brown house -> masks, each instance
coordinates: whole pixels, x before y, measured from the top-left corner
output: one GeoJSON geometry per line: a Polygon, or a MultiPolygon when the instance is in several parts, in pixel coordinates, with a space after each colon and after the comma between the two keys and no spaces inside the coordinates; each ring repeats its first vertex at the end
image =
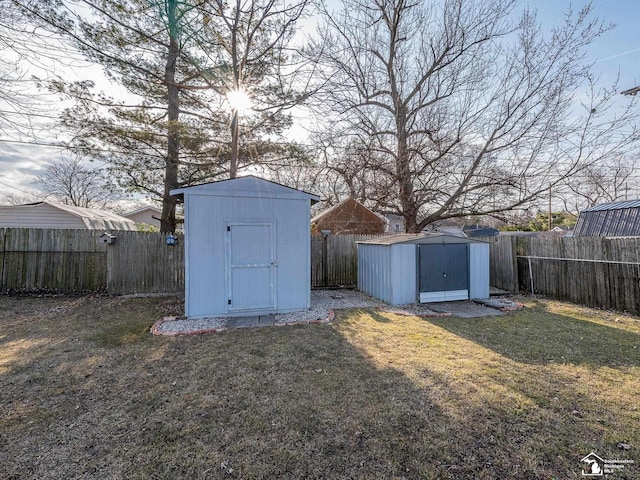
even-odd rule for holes
{"type": "Polygon", "coordinates": [[[382,234],[385,230],[385,220],[380,217],[360,203],[352,198],[348,198],[313,217],[311,220],[312,233],[319,233],[323,230],[330,230],[332,235],[347,234],[382,234]]]}

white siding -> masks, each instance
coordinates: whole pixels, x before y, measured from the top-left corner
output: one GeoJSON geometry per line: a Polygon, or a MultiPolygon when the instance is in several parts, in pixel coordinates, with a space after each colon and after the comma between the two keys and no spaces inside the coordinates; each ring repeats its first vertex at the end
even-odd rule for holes
{"type": "Polygon", "coordinates": [[[42,204],[38,205],[29,205],[5,207],[0,207],[0,228],[44,228],[83,229],[87,228],[82,218],[47,204],[42,204]]]}
{"type": "Polygon", "coordinates": [[[161,212],[155,209],[148,208],[150,209],[144,209],[140,211],[133,212],[123,215],[127,218],[137,223],[141,223],[151,225],[160,228],[160,221],[153,217],[160,217],[161,212]]]}
{"type": "Polygon", "coordinates": [[[469,243],[469,252],[469,299],[485,299],[489,298],[489,243],[469,243]]]}

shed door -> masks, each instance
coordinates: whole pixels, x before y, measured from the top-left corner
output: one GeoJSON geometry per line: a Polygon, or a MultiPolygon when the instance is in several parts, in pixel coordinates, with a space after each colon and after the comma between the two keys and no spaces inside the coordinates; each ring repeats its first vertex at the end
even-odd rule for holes
{"type": "Polygon", "coordinates": [[[419,284],[420,302],[432,302],[469,299],[469,293],[468,248],[466,244],[427,244],[419,246],[419,284]]]}
{"type": "Polygon", "coordinates": [[[227,227],[227,259],[228,311],[247,310],[262,310],[275,308],[275,271],[276,265],[275,252],[274,223],[264,223],[228,222],[227,227]]]}

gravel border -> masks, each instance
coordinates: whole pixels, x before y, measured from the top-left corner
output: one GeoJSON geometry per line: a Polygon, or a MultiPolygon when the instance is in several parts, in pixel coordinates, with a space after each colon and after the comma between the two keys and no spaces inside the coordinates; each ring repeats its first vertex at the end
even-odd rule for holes
{"type": "MultiPolygon", "coordinates": [[[[356,309],[360,308],[373,309],[398,315],[428,317],[434,317],[449,316],[451,313],[433,310],[423,304],[414,304],[398,306],[391,306],[377,299],[356,290],[312,290],[311,295],[311,308],[303,311],[267,316],[261,316],[261,321],[257,326],[266,326],[273,325],[278,326],[307,324],[328,323],[334,319],[334,309],[356,309]]],[[[220,317],[200,319],[189,319],[177,317],[164,317],[156,322],[151,328],[151,334],[168,336],[190,335],[228,330],[227,323],[230,317],[220,317]]],[[[486,302],[485,305],[501,310],[505,309],[507,302],[512,306],[516,303],[505,300],[504,302],[486,302]]]]}

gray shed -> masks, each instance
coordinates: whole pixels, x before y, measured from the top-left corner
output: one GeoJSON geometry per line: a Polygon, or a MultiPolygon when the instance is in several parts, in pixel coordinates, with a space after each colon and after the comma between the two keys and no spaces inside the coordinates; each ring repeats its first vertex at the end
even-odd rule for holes
{"type": "Polygon", "coordinates": [[[489,244],[481,241],[437,233],[432,234],[405,234],[386,236],[370,240],[358,242],[358,289],[391,305],[489,298],[489,244]]]}
{"type": "Polygon", "coordinates": [[[319,200],[317,196],[252,176],[233,179],[173,190],[170,194],[184,196],[185,228],[185,283],[186,317],[193,318],[228,316],[259,315],[297,311],[310,307],[310,204],[319,200]]]}

